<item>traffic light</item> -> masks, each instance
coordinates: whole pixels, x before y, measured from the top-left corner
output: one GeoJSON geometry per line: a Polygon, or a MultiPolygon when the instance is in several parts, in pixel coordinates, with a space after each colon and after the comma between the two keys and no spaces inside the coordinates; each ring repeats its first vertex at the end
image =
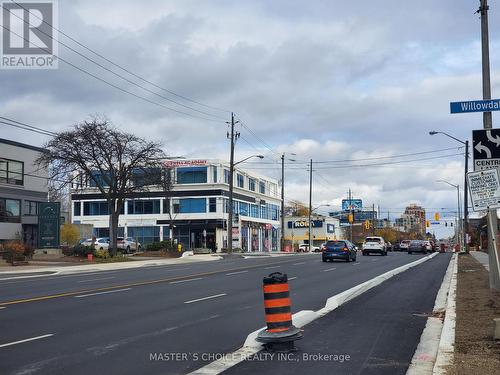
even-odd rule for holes
{"type": "Polygon", "coordinates": [[[353,223],[354,219],[354,216],[351,212],[348,216],[348,219],[349,223],[353,223]]]}
{"type": "Polygon", "coordinates": [[[453,222],[452,223],[451,221],[450,226],[453,227],[453,222]]]}
{"type": "Polygon", "coordinates": [[[440,221],[440,216],[439,212],[436,212],[434,215],[434,220],[436,221],[440,221]]]}
{"type": "Polygon", "coordinates": [[[445,227],[449,226],[448,225],[448,224],[449,223],[445,222],[445,227]]]}
{"type": "Polygon", "coordinates": [[[427,228],[430,227],[430,222],[431,221],[427,220],[425,222],[427,228]]]}
{"type": "Polygon", "coordinates": [[[365,229],[370,229],[370,224],[369,220],[365,220],[364,227],[365,225],[365,229]]]}

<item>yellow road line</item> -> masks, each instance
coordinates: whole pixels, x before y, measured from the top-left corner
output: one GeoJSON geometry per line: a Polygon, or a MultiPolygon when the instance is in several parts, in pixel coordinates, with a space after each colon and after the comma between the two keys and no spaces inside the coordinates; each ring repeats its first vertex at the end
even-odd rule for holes
{"type": "MultiPolygon", "coordinates": [[[[49,295],[16,300],[0,302],[0,307],[5,306],[18,304],[32,302],[41,301],[64,297],[73,296],[81,294],[85,294],[103,291],[106,291],[131,287],[163,283],[190,278],[202,276],[208,276],[216,274],[246,269],[251,269],[260,268],[265,265],[248,266],[228,269],[187,275],[161,279],[146,281],[132,283],[106,287],[82,290],[49,295]]],[[[292,262],[296,260],[291,260],[279,263],[269,263],[272,264],[283,264],[292,262]]]]}

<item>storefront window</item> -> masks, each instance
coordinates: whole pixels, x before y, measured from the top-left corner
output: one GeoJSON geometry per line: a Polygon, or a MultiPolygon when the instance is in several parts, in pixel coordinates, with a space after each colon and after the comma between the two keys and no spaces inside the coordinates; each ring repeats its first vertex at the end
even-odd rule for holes
{"type": "Polygon", "coordinates": [[[132,237],[139,242],[144,246],[144,244],[148,244],[154,242],[158,242],[160,239],[160,226],[145,226],[143,227],[128,227],[127,231],[128,237],[132,237]]]}

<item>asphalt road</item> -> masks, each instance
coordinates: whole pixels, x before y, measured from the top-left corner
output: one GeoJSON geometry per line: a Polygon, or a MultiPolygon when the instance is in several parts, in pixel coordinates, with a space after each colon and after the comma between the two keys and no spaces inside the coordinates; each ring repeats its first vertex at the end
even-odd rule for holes
{"type": "MultiPolygon", "coordinates": [[[[384,272],[422,257],[403,253],[390,253],[387,257],[375,256],[359,257],[356,263],[322,263],[319,254],[245,259],[236,258],[220,261],[97,272],[67,276],[48,276],[40,278],[0,281],[0,374],[90,374],[183,374],[203,366],[214,358],[213,353],[226,353],[240,348],[247,334],[265,325],[261,285],[263,276],[276,271],[287,273],[289,277],[293,312],[306,309],[316,310],[323,307],[327,298],[384,272]],[[156,353],[167,353],[167,360],[153,361],[149,358],[156,353]],[[171,353],[178,353],[175,359],[171,353]]],[[[429,263],[444,264],[448,255],[440,255],[416,268],[417,270],[429,263]]]]}

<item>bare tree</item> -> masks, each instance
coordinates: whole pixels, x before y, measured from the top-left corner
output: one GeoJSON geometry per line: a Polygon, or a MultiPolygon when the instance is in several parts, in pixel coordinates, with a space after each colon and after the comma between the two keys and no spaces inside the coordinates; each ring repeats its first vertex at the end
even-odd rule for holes
{"type": "Polygon", "coordinates": [[[72,130],[59,133],[45,145],[47,152],[43,154],[36,160],[39,165],[51,166],[50,178],[56,180],[64,180],[69,175],[74,175],[73,181],[80,179],[92,182],[106,200],[108,205],[111,255],[115,255],[117,247],[117,233],[120,212],[124,206],[125,199],[134,192],[146,189],[152,185],[161,185],[161,159],[164,155],[160,143],[147,141],[132,134],[120,131],[110,125],[109,121],[96,119],[76,125],[72,130]]]}

